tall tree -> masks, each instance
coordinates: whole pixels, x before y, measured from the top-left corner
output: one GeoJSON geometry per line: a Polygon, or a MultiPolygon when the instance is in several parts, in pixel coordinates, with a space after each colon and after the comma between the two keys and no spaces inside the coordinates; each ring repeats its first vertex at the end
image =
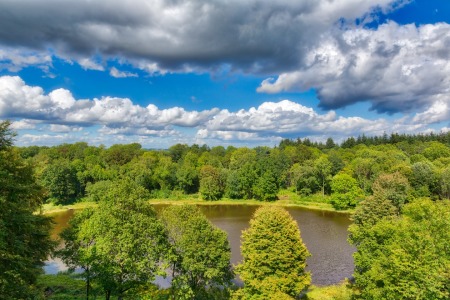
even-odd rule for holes
{"type": "Polygon", "coordinates": [[[332,178],[331,185],[332,191],[331,199],[331,203],[335,209],[339,210],[353,208],[364,198],[364,193],[361,188],[359,188],[357,181],[349,175],[344,173],[339,173],[332,178]]]}
{"type": "Polygon", "coordinates": [[[200,186],[199,190],[203,198],[207,200],[217,200],[223,197],[225,187],[226,175],[219,169],[210,165],[204,165],[200,170],[200,186]]]}
{"type": "Polygon", "coordinates": [[[161,273],[163,257],[168,250],[167,237],[165,231],[152,206],[144,201],[147,194],[145,189],[132,181],[125,180],[119,183],[100,199],[99,207],[87,218],[79,223],[75,234],[62,236],[70,238],[65,244],[72,245],[74,249],[82,249],[82,255],[78,256],[79,252],[74,252],[72,256],[66,256],[66,260],[71,259],[75,264],[79,258],[79,263],[89,263],[89,270],[91,278],[101,285],[105,291],[107,300],[112,295],[117,295],[118,299],[122,299],[127,291],[131,291],[155,279],[155,275],[161,273]]]}
{"type": "Polygon", "coordinates": [[[80,183],[78,181],[76,169],[72,166],[68,160],[56,160],[51,164],[47,166],[41,176],[41,180],[44,187],[48,190],[50,198],[52,201],[58,204],[67,204],[75,200],[80,183]]]}
{"type": "Polygon", "coordinates": [[[172,288],[172,295],[173,299],[220,299],[227,295],[229,287],[234,276],[231,269],[230,260],[231,253],[229,244],[226,233],[212,225],[196,206],[190,205],[174,205],[166,208],[161,214],[161,219],[168,232],[169,240],[173,248],[173,255],[171,259],[171,268],[173,273],[172,288]]]}
{"type": "Polygon", "coordinates": [[[278,299],[297,296],[310,285],[310,274],[305,271],[306,263],[306,258],[310,255],[302,241],[298,227],[296,223],[285,209],[273,206],[264,206],[257,210],[250,222],[250,227],[243,232],[241,249],[243,261],[236,267],[236,271],[244,283],[244,288],[238,291],[234,296],[239,299],[278,299]]]}
{"type": "Polygon", "coordinates": [[[318,159],[314,161],[314,166],[316,175],[318,178],[321,184],[322,188],[322,196],[326,195],[325,194],[325,190],[326,186],[330,180],[331,178],[332,165],[330,161],[329,162],[328,157],[327,155],[323,155],[318,158],[318,159]]]}
{"type": "Polygon", "coordinates": [[[41,187],[36,183],[31,166],[27,165],[20,157],[18,153],[11,148],[15,134],[10,129],[9,121],[0,122],[0,298],[5,299],[32,299],[36,294],[35,286],[37,275],[41,273],[43,264],[54,245],[49,235],[51,220],[38,212],[42,203],[43,196],[41,187]]]}

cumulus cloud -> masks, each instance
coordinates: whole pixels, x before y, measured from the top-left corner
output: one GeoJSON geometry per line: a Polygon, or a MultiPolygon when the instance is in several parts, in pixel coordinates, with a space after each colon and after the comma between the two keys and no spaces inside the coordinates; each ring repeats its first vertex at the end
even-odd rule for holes
{"type": "Polygon", "coordinates": [[[167,109],[160,109],[153,104],[143,107],[135,104],[127,98],[108,97],[76,100],[70,91],[63,89],[57,89],[46,95],[41,87],[28,86],[19,76],[1,76],[0,81],[0,117],[9,118],[21,118],[45,121],[52,124],[85,126],[98,125],[103,125],[113,128],[127,127],[153,129],[158,130],[165,129],[169,126],[194,127],[203,123],[218,112],[218,109],[199,111],[188,111],[179,107],[174,107],[167,109]]]}
{"type": "MultiPolygon", "coordinates": [[[[301,61],[302,53],[317,40],[318,36],[343,19],[353,20],[357,18],[370,19],[374,10],[386,11],[409,1],[405,0],[350,0],[330,1],[326,0],[304,1],[267,1],[261,0],[239,1],[216,1],[190,0],[172,1],[156,0],[150,1],[142,0],[134,1],[132,6],[127,2],[117,0],[105,1],[101,0],[76,2],[63,0],[39,1],[26,0],[2,2],[0,37],[0,43],[13,47],[21,46],[33,49],[46,49],[50,47],[60,56],[76,58],[97,55],[105,57],[121,57],[157,70],[176,70],[202,67],[213,68],[226,62],[236,69],[251,71],[276,72],[298,66],[301,61]]],[[[102,69],[101,65],[88,59],[78,59],[81,65],[90,69],[102,69]]]]}
{"type": "Polygon", "coordinates": [[[222,110],[205,124],[205,129],[199,130],[198,135],[202,137],[232,139],[238,137],[242,134],[241,138],[246,138],[268,136],[301,136],[312,134],[330,136],[364,134],[380,135],[384,132],[405,132],[418,130],[423,127],[423,124],[415,124],[405,119],[397,120],[393,122],[381,118],[374,120],[365,119],[360,117],[345,117],[339,116],[333,111],[323,114],[319,114],[312,109],[288,100],[284,100],[276,103],[272,102],[265,102],[257,108],[251,108],[248,110],[241,110],[237,112],[230,112],[227,110],[222,110]]]}
{"type": "Polygon", "coordinates": [[[39,121],[23,119],[21,120],[13,121],[11,124],[11,128],[14,130],[20,130],[35,129],[38,122],[39,121]]]}
{"type": "Polygon", "coordinates": [[[295,71],[283,73],[277,77],[264,80],[258,90],[259,92],[274,93],[285,91],[316,89],[322,107],[328,109],[338,108],[361,101],[370,101],[374,110],[388,113],[416,111],[425,108],[435,111],[447,104],[450,97],[450,25],[445,23],[417,27],[413,24],[404,26],[391,22],[381,26],[377,29],[354,29],[343,31],[335,31],[325,36],[320,44],[309,51],[305,56],[304,66],[295,71]]]}
{"type": "Polygon", "coordinates": [[[222,141],[227,143],[275,145],[283,138],[308,136],[313,139],[365,134],[370,135],[380,135],[386,132],[417,132],[426,130],[428,125],[447,117],[448,111],[445,103],[412,116],[389,120],[382,118],[372,120],[359,117],[341,117],[334,111],[320,113],[311,108],[289,100],[284,100],[277,102],[264,102],[260,106],[236,111],[214,109],[199,111],[188,111],[180,107],[161,109],[152,104],[144,107],[133,103],[131,99],[106,96],[101,98],[87,99],[75,99],[70,91],[63,89],[57,89],[47,94],[39,87],[28,86],[19,76],[2,76],[0,80],[0,118],[9,118],[14,120],[13,125],[16,130],[26,129],[57,133],[53,135],[44,133],[41,137],[29,135],[29,142],[21,138],[19,142],[23,145],[33,142],[40,144],[87,140],[91,143],[101,143],[141,141],[147,143],[155,143],[154,138],[163,139],[166,146],[181,141],[185,143],[195,142],[213,144],[222,141]],[[427,117],[434,114],[436,119],[427,117]]]}

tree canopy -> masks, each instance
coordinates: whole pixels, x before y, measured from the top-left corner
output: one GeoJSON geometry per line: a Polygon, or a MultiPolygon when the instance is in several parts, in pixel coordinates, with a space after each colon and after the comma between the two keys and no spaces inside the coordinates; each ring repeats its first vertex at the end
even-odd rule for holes
{"type": "Polygon", "coordinates": [[[250,227],[242,233],[241,251],[243,260],[236,268],[236,272],[244,282],[244,287],[235,294],[236,299],[276,299],[280,299],[298,296],[310,283],[310,274],[305,271],[306,263],[306,258],[310,255],[302,241],[298,227],[296,223],[285,209],[274,206],[263,206],[255,211],[254,215],[250,222],[250,227]]]}
{"type": "Polygon", "coordinates": [[[228,289],[231,285],[231,281],[234,277],[230,262],[231,253],[227,235],[224,231],[217,228],[204,216],[196,206],[190,205],[175,205],[165,208],[161,214],[161,219],[164,225],[167,230],[172,254],[170,259],[172,275],[172,290],[174,299],[225,299],[228,294],[228,289]]]}
{"type": "Polygon", "coordinates": [[[31,166],[25,162],[12,147],[14,134],[10,129],[10,122],[0,122],[0,294],[3,299],[29,299],[36,295],[35,287],[37,275],[41,273],[43,264],[54,245],[50,238],[49,234],[51,223],[50,219],[38,212],[43,200],[42,188],[36,183],[31,166]]]}
{"type": "Polygon", "coordinates": [[[355,254],[355,281],[356,297],[362,299],[450,299],[450,253],[448,241],[450,240],[450,205],[448,201],[434,203],[428,200],[414,202],[405,206],[401,217],[393,218],[383,218],[372,226],[365,228],[363,238],[359,239],[357,246],[358,250],[355,254]]]}
{"type": "Polygon", "coordinates": [[[158,219],[152,206],[144,201],[146,190],[131,181],[125,180],[113,188],[100,200],[98,208],[74,221],[71,228],[67,229],[62,236],[67,239],[66,243],[69,247],[62,257],[68,264],[85,266],[85,271],[89,272],[90,280],[96,281],[105,291],[107,300],[112,295],[117,295],[120,300],[127,291],[133,290],[154,280],[157,274],[163,274],[163,266],[164,256],[168,248],[166,231],[158,219]]]}

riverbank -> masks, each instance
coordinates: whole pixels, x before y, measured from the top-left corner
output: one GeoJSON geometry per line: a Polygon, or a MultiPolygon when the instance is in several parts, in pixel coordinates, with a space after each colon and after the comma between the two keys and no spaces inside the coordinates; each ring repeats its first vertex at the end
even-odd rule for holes
{"type": "MultiPolygon", "coordinates": [[[[250,205],[254,206],[273,205],[287,207],[296,207],[314,210],[340,213],[347,214],[351,214],[353,210],[335,210],[329,202],[328,204],[328,196],[314,195],[302,197],[292,192],[283,189],[278,196],[279,200],[268,202],[260,201],[252,199],[231,199],[225,198],[213,201],[200,199],[197,194],[191,195],[179,195],[178,197],[155,199],[148,200],[148,203],[160,205],[180,205],[184,204],[201,205],[250,205]]],[[[43,204],[42,211],[45,214],[49,214],[67,211],[70,210],[78,210],[96,206],[96,202],[83,201],[66,205],[43,204]]]]}

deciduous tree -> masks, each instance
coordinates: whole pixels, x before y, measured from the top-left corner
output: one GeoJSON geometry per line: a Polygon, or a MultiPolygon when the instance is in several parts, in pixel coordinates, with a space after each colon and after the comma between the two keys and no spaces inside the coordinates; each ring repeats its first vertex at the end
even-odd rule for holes
{"type": "Polygon", "coordinates": [[[450,203],[446,201],[433,202],[428,200],[414,202],[405,206],[403,210],[403,216],[399,218],[385,218],[367,229],[364,237],[357,246],[358,250],[355,254],[355,279],[356,297],[362,299],[450,299],[450,253],[448,243],[450,239],[450,203]]]}
{"type": "Polygon", "coordinates": [[[361,188],[359,188],[356,180],[349,175],[344,173],[341,173],[334,176],[331,182],[331,187],[333,192],[331,196],[331,203],[333,207],[339,210],[353,208],[364,198],[364,193],[361,188]]]}
{"type": "Polygon", "coordinates": [[[115,186],[100,200],[99,207],[87,218],[78,224],[75,234],[65,236],[70,238],[67,242],[71,245],[75,242],[74,249],[80,249],[67,259],[83,264],[90,263],[89,270],[91,278],[101,285],[105,291],[107,300],[113,293],[121,300],[126,292],[137,288],[155,279],[155,275],[162,273],[162,266],[163,256],[168,251],[167,237],[163,226],[157,218],[153,207],[145,202],[147,193],[145,189],[132,181],[125,180],[115,186]],[[82,249],[82,256],[78,255],[82,249]]]}
{"type": "Polygon", "coordinates": [[[35,286],[37,275],[41,273],[43,265],[54,245],[50,238],[49,232],[51,227],[50,219],[39,213],[43,198],[42,188],[36,183],[31,166],[27,165],[20,157],[18,153],[11,148],[15,134],[10,129],[9,121],[0,122],[0,299],[33,299],[36,295],[35,286]]]}
{"type": "Polygon", "coordinates": [[[190,205],[185,205],[181,206],[175,205],[166,208],[161,214],[161,219],[168,232],[169,240],[172,246],[173,251],[173,255],[171,259],[171,266],[173,278],[172,283],[173,299],[219,299],[228,294],[228,289],[234,276],[231,269],[230,260],[231,253],[229,243],[227,239],[227,234],[210,223],[197,207],[190,205]]]}

